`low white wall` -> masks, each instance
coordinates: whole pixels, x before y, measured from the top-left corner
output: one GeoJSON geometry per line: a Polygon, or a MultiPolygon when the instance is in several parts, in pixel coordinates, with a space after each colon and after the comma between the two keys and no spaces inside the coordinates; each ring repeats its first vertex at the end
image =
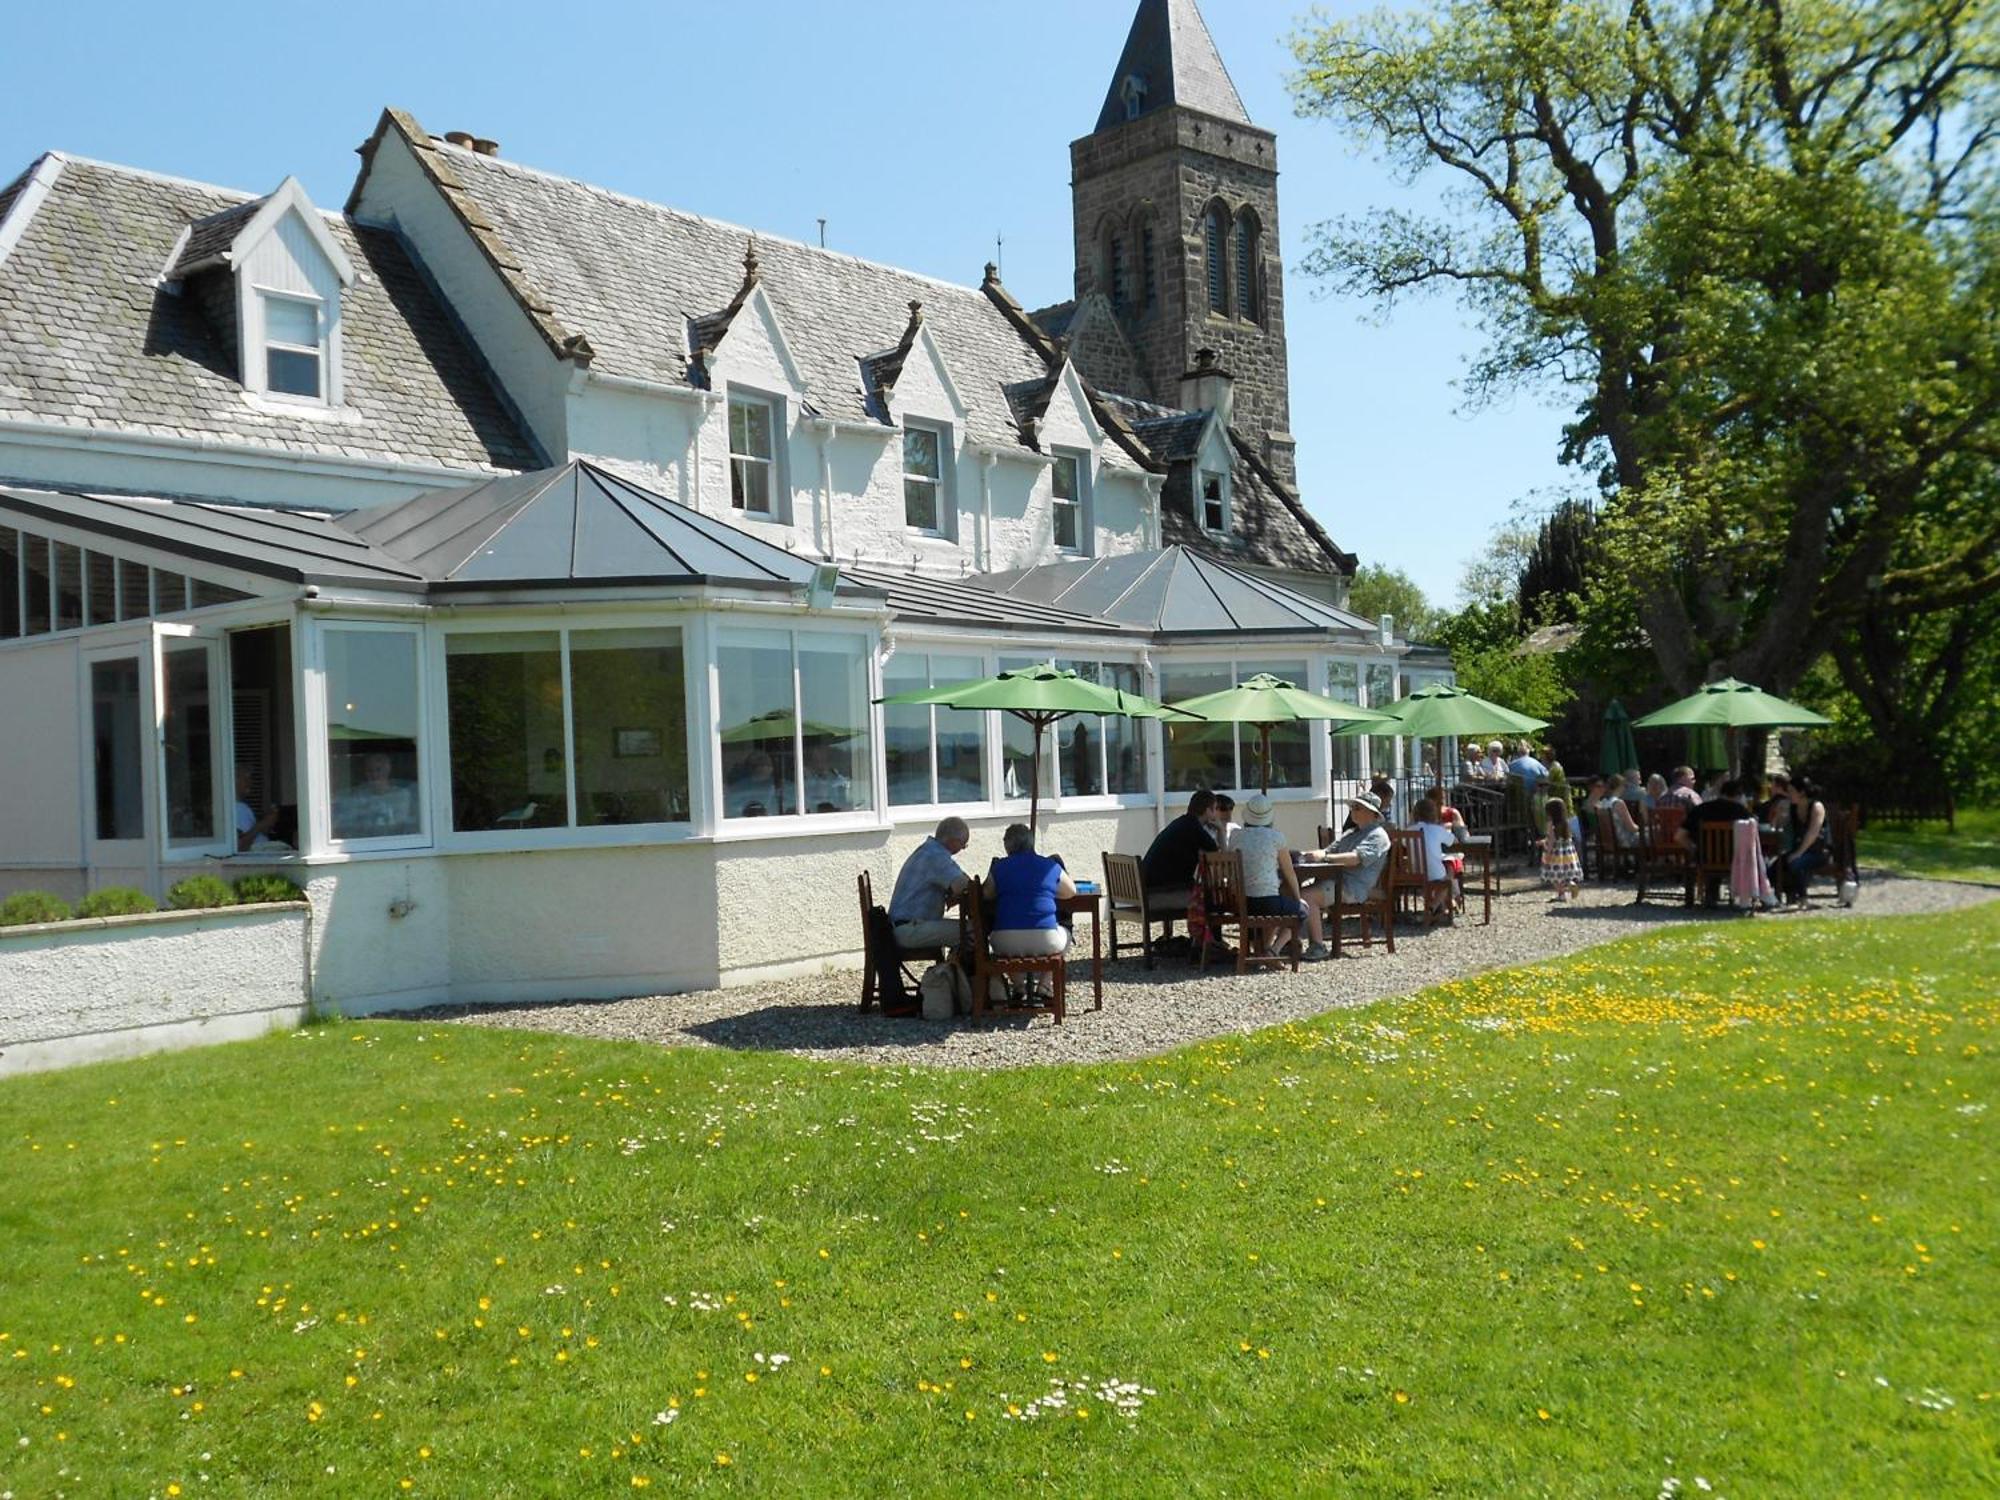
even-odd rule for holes
{"type": "Polygon", "coordinates": [[[301,1020],[308,1013],[307,944],[311,908],[296,902],[197,912],[175,912],[0,929],[0,1076],[248,1036],[301,1020]]]}

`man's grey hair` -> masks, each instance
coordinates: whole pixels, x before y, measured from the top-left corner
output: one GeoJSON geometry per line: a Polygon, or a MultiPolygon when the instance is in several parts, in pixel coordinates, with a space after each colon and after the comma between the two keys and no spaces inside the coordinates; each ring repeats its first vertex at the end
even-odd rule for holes
{"type": "Polygon", "coordinates": [[[1033,850],[1035,841],[1034,831],[1028,824],[1016,823],[1005,828],[1003,835],[1003,848],[1010,854],[1033,850]]]}
{"type": "Polygon", "coordinates": [[[969,826],[965,819],[955,816],[948,816],[940,821],[935,830],[935,836],[940,842],[951,840],[969,841],[970,833],[969,826]]]}

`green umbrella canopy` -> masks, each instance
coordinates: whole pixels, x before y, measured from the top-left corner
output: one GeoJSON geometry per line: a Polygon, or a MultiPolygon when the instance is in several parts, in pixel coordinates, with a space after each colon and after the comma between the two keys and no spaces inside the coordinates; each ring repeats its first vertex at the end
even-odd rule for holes
{"type": "Polygon", "coordinates": [[[968,682],[907,691],[876,700],[884,704],[930,704],[968,710],[996,710],[1054,718],[1072,714],[1161,717],[1161,706],[1148,699],[1080,677],[1074,670],[1046,664],[1000,672],[996,676],[968,682]]]}
{"type": "Polygon", "coordinates": [[[756,716],[742,723],[722,730],[719,737],[723,745],[758,744],[776,741],[789,742],[801,731],[806,739],[840,740],[853,738],[859,731],[849,727],[834,725],[808,719],[801,721],[789,709],[777,709],[756,716]]]}
{"type": "Polygon", "coordinates": [[[1618,773],[1637,767],[1640,763],[1629,714],[1620,700],[1613,698],[1606,707],[1600,758],[1600,770],[1607,775],[1618,773]]]}
{"type": "Polygon", "coordinates": [[[1547,728],[1547,721],[1520,714],[1446,683],[1432,683],[1382,708],[1382,721],[1371,725],[1355,724],[1337,732],[1344,734],[1400,735],[1423,739],[1509,733],[1529,733],[1547,728]]]}
{"type": "Polygon", "coordinates": [[[1272,729],[1279,724],[1313,721],[1380,723],[1386,715],[1318,695],[1270,674],[1260,673],[1238,685],[1166,706],[1173,712],[1216,723],[1255,725],[1260,737],[1260,782],[1268,792],[1269,742],[1272,729]]]}
{"type": "Polygon", "coordinates": [[[1633,727],[1645,729],[1712,726],[1724,728],[1761,728],[1826,726],[1832,721],[1810,710],[1730,677],[1708,684],[1696,692],[1635,721],[1633,727]]]}

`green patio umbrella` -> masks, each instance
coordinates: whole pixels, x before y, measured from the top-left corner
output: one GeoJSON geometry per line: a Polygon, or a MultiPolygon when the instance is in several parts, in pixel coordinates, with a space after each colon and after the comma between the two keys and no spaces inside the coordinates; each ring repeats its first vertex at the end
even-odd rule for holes
{"type": "Polygon", "coordinates": [[[1388,715],[1334,700],[1300,688],[1291,682],[1262,672],[1235,686],[1166,706],[1175,713],[1220,724],[1247,724],[1259,730],[1261,789],[1268,793],[1269,747],[1271,733],[1278,724],[1315,721],[1381,723],[1388,715]]]}
{"type": "Polygon", "coordinates": [[[1075,714],[1153,718],[1172,715],[1152,700],[1092,681],[1052,662],[1002,672],[991,678],[904,692],[875,700],[886,705],[934,705],[969,711],[995,710],[1008,713],[1028,724],[1033,732],[1030,824],[1038,830],[1039,770],[1044,730],[1062,719],[1075,714]]]}
{"type": "Polygon", "coordinates": [[[1619,699],[1613,698],[1605,709],[1599,768],[1606,775],[1619,774],[1640,764],[1630,716],[1619,699]]]}
{"type": "Polygon", "coordinates": [[[1831,721],[1818,713],[1730,677],[1706,684],[1694,693],[1636,720],[1634,728],[1685,728],[1698,733],[1705,730],[1728,732],[1723,759],[1733,774],[1735,767],[1735,731],[1747,728],[1813,727],[1830,725],[1831,721]]]}
{"type": "Polygon", "coordinates": [[[1419,739],[1439,739],[1438,758],[1440,786],[1446,785],[1442,740],[1494,734],[1524,734],[1547,728],[1547,721],[1519,713],[1479,697],[1450,683],[1432,683],[1382,708],[1382,716],[1392,722],[1370,728],[1351,726],[1335,732],[1343,735],[1392,733],[1419,739]]]}
{"type": "MultiPolygon", "coordinates": [[[[854,738],[858,731],[852,728],[797,717],[792,710],[780,708],[756,715],[741,723],[720,730],[719,741],[726,746],[781,744],[789,749],[800,739],[821,741],[829,745],[854,738]]],[[[786,811],[784,777],[779,757],[774,754],[771,758],[773,799],[780,812],[786,811]]]]}

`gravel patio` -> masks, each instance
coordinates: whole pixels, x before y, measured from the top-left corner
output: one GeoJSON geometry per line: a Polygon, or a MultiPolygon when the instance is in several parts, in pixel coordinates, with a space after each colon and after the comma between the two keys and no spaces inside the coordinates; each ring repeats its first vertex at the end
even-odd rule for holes
{"type": "MultiPolygon", "coordinates": [[[[934,1023],[858,1012],[859,969],[735,989],[611,1001],[432,1009],[419,1014],[468,1024],[677,1046],[770,1050],[830,1061],[994,1068],[1139,1058],[1220,1035],[1251,1031],[1416,990],[1476,972],[1540,961],[1667,925],[1747,920],[1731,911],[1688,910],[1674,900],[1635,905],[1629,888],[1587,886],[1579,903],[1557,907],[1537,888],[1516,889],[1497,898],[1490,927],[1475,920],[1427,932],[1409,925],[1398,927],[1396,955],[1349,947],[1340,959],[1280,972],[1210,972],[1206,979],[1181,960],[1163,960],[1149,972],[1136,957],[1105,965],[1104,1008],[1091,1011],[1088,956],[1071,966],[1069,1015],[1061,1028],[1040,1014],[934,1023]]],[[[1808,913],[1760,916],[1751,920],[1787,923],[1950,911],[2000,898],[2000,888],[1865,872],[1861,899],[1850,911],[1823,895],[1808,913]]]]}

